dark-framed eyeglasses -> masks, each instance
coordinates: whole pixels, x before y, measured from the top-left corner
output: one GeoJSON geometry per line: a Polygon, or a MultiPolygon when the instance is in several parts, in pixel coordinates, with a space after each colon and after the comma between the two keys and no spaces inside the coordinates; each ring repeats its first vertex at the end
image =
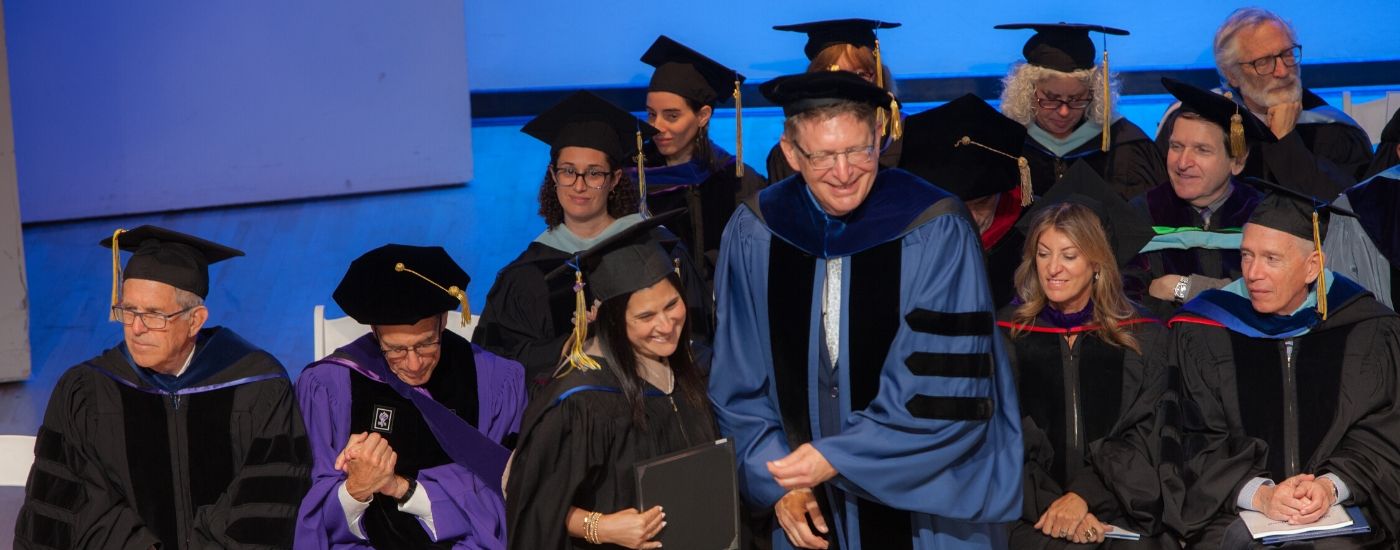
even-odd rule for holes
{"type": "Polygon", "coordinates": [[[1294,45],[1277,53],[1238,64],[1252,67],[1256,74],[1261,76],[1268,75],[1274,72],[1279,61],[1282,61],[1286,67],[1296,67],[1301,60],[1302,54],[1302,46],[1295,43],[1294,45]]]}
{"type": "Polygon", "coordinates": [[[878,154],[874,144],[849,149],[837,152],[829,152],[809,153],[793,140],[792,145],[800,154],[804,156],[811,167],[816,170],[827,170],[836,166],[838,158],[844,158],[848,164],[854,165],[856,164],[863,165],[876,159],[878,154]]]}
{"type": "Polygon", "coordinates": [[[439,352],[441,344],[441,339],[417,344],[411,346],[399,346],[387,348],[381,348],[381,351],[387,360],[396,361],[406,358],[409,352],[413,352],[417,356],[421,357],[434,355],[439,352]]]}
{"type": "Polygon", "coordinates": [[[1037,96],[1035,100],[1038,106],[1042,109],[1054,111],[1059,110],[1061,106],[1065,106],[1072,110],[1082,110],[1087,108],[1092,103],[1093,97],[1083,98],[1077,98],[1061,99],[1037,96]]]}
{"type": "Polygon", "coordinates": [[[146,328],[152,330],[162,330],[166,328],[171,320],[192,310],[196,307],[188,307],[172,313],[150,312],[143,312],[130,308],[119,306],[112,306],[113,319],[127,326],[132,326],[138,318],[146,328]]]}
{"type": "Polygon", "coordinates": [[[572,166],[557,166],[551,165],[550,169],[551,179],[556,186],[575,187],[579,179],[583,179],[587,187],[596,190],[605,187],[612,176],[612,172],[598,168],[591,168],[581,171],[572,166]]]}

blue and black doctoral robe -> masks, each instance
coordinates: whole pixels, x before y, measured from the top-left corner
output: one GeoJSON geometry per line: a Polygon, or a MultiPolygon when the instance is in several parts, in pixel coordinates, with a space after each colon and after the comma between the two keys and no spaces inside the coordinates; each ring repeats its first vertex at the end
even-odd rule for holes
{"type": "Polygon", "coordinates": [[[1185,490],[1182,505],[1168,508],[1167,522],[1186,536],[1190,547],[1216,548],[1229,525],[1238,519],[1237,500],[1242,489],[1257,476],[1280,482],[1299,473],[1338,475],[1350,494],[1342,503],[1361,507],[1374,532],[1368,537],[1347,537],[1357,543],[1390,545],[1400,531],[1400,382],[1400,318],[1350,279],[1328,272],[1328,318],[1322,321],[1315,308],[1317,290],[1311,291],[1303,305],[1291,315],[1261,315],[1254,311],[1242,281],[1206,292],[1186,304],[1170,323],[1173,361],[1180,367],[1182,382],[1182,464],[1179,477],[1185,490]]]}
{"type": "Polygon", "coordinates": [[[217,548],[287,548],[292,542],[297,506],[308,488],[310,460],[305,432],[290,382],[280,362],[225,327],[201,329],[189,367],[177,378],[136,366],[123,343],[67,371],[56,385],[37,436],[35,456],[15,531],[15,548],[192,549],[217,548]]]}
{"type": "Polygon", "coordinates": [[[1117,192],[1126,200],[1136,197],[1167,178],[1164,156],[1144,132],[1128,119],[1120,117],[1110,125],[1110,147],[1108,152],[1101,151],[1102,126],[1093,120],[1087,120],[1062,144],[1043,143],[1035,134],[1045,134],[1033,122],[1029,124],[1023,155],[1029,161],[1034,196],[1043,196],[1066,174],[1074,163],[1081,160],[1087,163],[1117,192]]]}
{"type": "MultiPolygon", "coordinates": [[[[864,204],[843,218],[829,216],[820,209],[799,175],[764,190],[737,211],[725,231],[716,283],[720,317],[709,389],[721,432],[736,441],[741,491],[757,509],[770,509],[785,494],[765,465],[809,441],[840,474],[815,489],[837,544],[844,549],[953,548],[1005,547],[1006,523],[1020,516],[1022,451],[1019,414],[1011,372],[996,329],[979,239],[963,206],[954,196],[901,169],[880,171],[864,204]],[[842,258],[839,358],[831,368],[821,321],[827,259],[842,258]]],[[[791,547],[776,523],[770,537],[775,548],[791,547]]]]}

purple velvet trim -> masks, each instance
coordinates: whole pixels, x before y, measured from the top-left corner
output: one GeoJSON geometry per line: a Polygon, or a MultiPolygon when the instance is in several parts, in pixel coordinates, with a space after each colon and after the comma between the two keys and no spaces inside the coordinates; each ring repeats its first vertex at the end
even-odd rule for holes
{"type": "Polygon", "coordinates": [[[1059,328],[1069,329],[1087,325],[1093,320],[1094,307],[1091,299],[1083,309],[1077,312],[1069,313],[1064,313],[1051,306],[1044,307],[1038,315],[1038,319],[1046,323],[1059,328]]]}

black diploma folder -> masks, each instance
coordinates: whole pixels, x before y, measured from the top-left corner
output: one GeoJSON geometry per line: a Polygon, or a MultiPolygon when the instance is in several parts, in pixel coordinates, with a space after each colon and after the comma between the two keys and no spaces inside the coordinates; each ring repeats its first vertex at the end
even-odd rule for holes
{"type": "Polygon", "coordinates": [[[739,532],[738,495],[734,444],[726,438],[714,442],[637,463],[634,467],[638,498],[638,509],[644,511],[658,505],[663,507],[667,524],[657,537],[665,549],[680,550],[738,550],[739,532]]]}

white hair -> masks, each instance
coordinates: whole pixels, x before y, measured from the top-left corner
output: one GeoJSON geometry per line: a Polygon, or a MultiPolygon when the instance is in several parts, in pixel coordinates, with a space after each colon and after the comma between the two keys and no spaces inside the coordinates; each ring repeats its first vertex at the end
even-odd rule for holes
{"type": "Polygon", "coordinates": [[[1217,70],[1225,85],[1240,71],[1239,44],[1236,35],[1243,29],[1256,27],[1264,24],[1273,23],[1284,29],[1291,43],[1297,44],[1296,31],[1290,23],[1271,11],[1258,7],[1244,7],[1236,10],[1229,15],[1216,32],[1213,44],[1213,55],[1217,70]]]}
{"type": "Polygon", "coordinates": [[[1116,73],[1109,72],[1109,98],[1104,98],[1100,92],[1103,88],[1104,72],[1097,67],[1077,70],[1068,73],[1024,62],[1017,62],[1002,81],[1004,86],[1001,96],[1001,110],[1004,115],[1025,125],[1029,125],[1033,120],[1039,107],[1034,94],[1037,84],[1055,76],[1074,78],[1084,84],[1094,96],[1085,113],[1086,118],[1097,121],[1102,119],[1106,106],[1116,106],[1119,95],[1120,83],[1116,73]]]}
{"type": "Polygon", "coordinates": [[[204,299],[192,292],[182,289],[176,288],[175,300],[178,306],[182,309],[190,309],[204,305],[204,299]]]}

